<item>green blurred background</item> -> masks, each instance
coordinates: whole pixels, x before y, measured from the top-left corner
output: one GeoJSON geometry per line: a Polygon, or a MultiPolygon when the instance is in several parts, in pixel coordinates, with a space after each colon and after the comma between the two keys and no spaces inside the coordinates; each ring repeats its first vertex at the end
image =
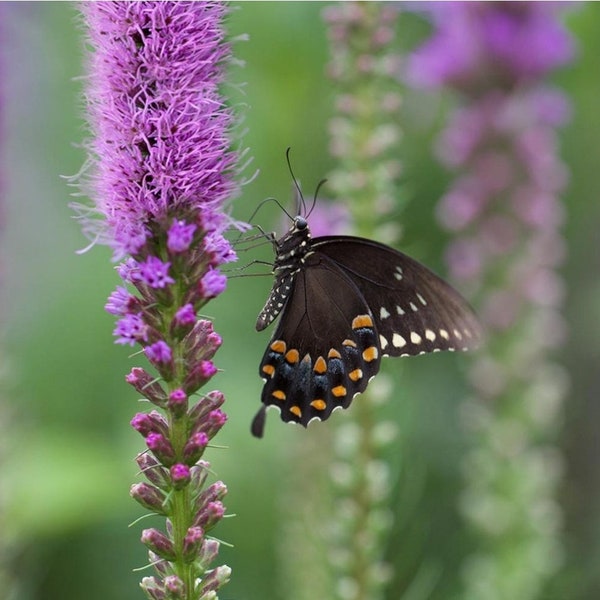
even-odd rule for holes
{"type": "MultiPolygon", "coordinates": [[[[112,344],[113,318],[102,310],[106,298],[118,282],[107,248],[98,247],[80,256],[74,252],[86,245],[68,204],[71,190],[63,176],[76,174],[84,163],[81,90],[83,31],[74,6],[67,3],[14,3],[3,4],[2,91],[5,115],[2,136],[2,317],[4,322],[0,440],[1,496],[6,514],[0,516],[0,537],[9,542],[19,584],[18,600],[142,598],[136,584],[144,573],[131,572],[147,560],[138,533],[149,524],[127,526],[143,513],[127,494],[137,472],[133,458],[144,444],[127,423],[139,407],[123,376],[137,363],[125,348],[112,344]]],[[[573,65],[557,74],[554,81],[572,97],[575,117],[562,134],[562,155],[572,175],[566,197],[569,257],[563,272],[568,288],[566,315],[572,333],[560,359],[573,378],[561,442],[568,463],[561,498],[565,512],[566,569],[548,597],[586,600],[600,597],[600,282],[600,4],[582,4],[566,18],[579,44],[579,56],[573,65]]],[[[333,92],[324,73],[328,54],[320,3],[255,3],[237,4],[229,22],[232,36],[248,33],[250,40],[234,42],[234,52],[246,67],[233,69],[232,81],[246,84],[225,89],[236,104],[243,105],[245,136],[253,161],[247,172],[260,171],[236,203],[235,216],[245,220],[261,200],[271,195],[289,203],[290,182],[284,160],[285,147],[293,146],[294,168],[308,191],[334,166],[327,152],[327,120],[331,116],[333,92]]],[[[255,334],[254,321],[271,286],[268,277],[231,279],[228,291],[207,309],[225,341],[216,361],[225,372],[214,381],[226,394],[230,422],[218,439],[230,449],[209,452],[215,473],[229,485],[228,510],[238,516],[225,521],[216,535],[236,546],[222,551],[222,560],[233,568],[233,578],[221,598],[284,600],[286,582],[277,565],[285,523],[284,484],[290,468],[290,452],[303,432],[270,419],[264,440],[252,439],[248,424],[259,405],[260,383],[256,370],[269,334],[255,334]]],[[[464,444],[456,408],[463,392],[457,357],[438,355],[387,367],[398,379],[406,403],[395,411],[402,433],[394,459],[404,463],[404,484],[395,491],[396,522],[390,555],[399,566],[398,586],[389,592],[393,599],[422,562],[441,565],[442,578],[435,598],[449,598],[462,537],[455,506],[461,482],[458,467],[464,444]]],[[[401,150],[410,205],[403,215],[404,248],[441,272],[445,234],[432,230],[435,204],[448,185],[447,176],[431,158],[431,143],[441,123],[438,110],[445,100],[408,94],[405,109],[405,136],[401,150]]],[[[428,29],[419,18],[406,16],[398,29],[409,45],[428,29]]],[[[258,218],[264,228],[277,228],[281,214],[266,206],[258,218]]],[[[241,263],[266,255],[254,252],[242,255],[241,263]]]]}

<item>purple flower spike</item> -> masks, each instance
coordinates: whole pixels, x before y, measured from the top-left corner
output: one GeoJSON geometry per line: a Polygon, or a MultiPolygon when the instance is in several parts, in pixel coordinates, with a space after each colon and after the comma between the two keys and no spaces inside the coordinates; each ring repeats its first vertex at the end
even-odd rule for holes
{"type": "Polygon", "coordinates": [[[213,232],[205,237],[204,244],[204,248],[210,257],[210,264],[214,267],[219,265],[237,260],[237,257],[229,242],[219,233],[213,232]]]}
{"type": "Polygon", "coordinates": [[[187,224],[182,220],[173,222],[168,232],[167,246],[170,252],[175,253],[185,252],[190,246],[193,240],[194,233],[198,227],[194,224],[187,224]]]}
{"type": "Polygon", "coordinates": [[[146,261],[139,264],[140,279],[150,287],[153,288],[163,288],[175,282],[173,278],[169,276],[169,271],[170,263],[162,261],[156,257],[150,256],[146,261]]]}
{"type": "Polygon", "coordinates": [[[182,328],[186,328],[194,325],[196,321],[196,314],[193,305],[188,303],[178,309],[175,315],[175,323],[178,327],[182,328]]]}
{"type": "Polygon", "coordinates": [[[149,360],[154,363],[161,363],[165,364],[170,362],[172,359],[172,353],[170,347],[163,341],[161,340],[145,348],[144,351],[149,360]]]}
{"type": "Polygon", "coordinates": [[[556,494],[562,462],[559,449],[551,445],[562,420],[561,408],[567,379],[548,352],[565,338],[561,310],[566,287],[556,270],[565,253],[560,231],[565,215],[559,197],[566,183],[566,171],[557,153],[557,128],[569,116],[568,98],[557,89],[551,89],[543,77],[572,58],[574,42],[558,17],[564,4],[540,2],[464,2],[438,5],[440,19],[431,39],[418,50],[411,62],[412,77],[434,86],[443,84],[457,92],[458,109],[450,117],[438,145],[438,156],[455,178],[437,209],[441,224],[454,235],[445,254],[451,274],[472,290],[472,299],[489,334],[486,346],[475,357],[468,376],[472,389],[460,412],[472,437],[472,447],[465,457],[465,478],[461,509],[476,542],[462,569],[463,587],[459,597],[482,597],[482,583],[498,597],[523,598],[544,589],[559,567],[559,561],[548,564],[544,570],[521,569],[520,565],[507,566],[505,550],[509,546],[516,556],[562,554],[559,526],[540,530],[532,526],[530,514],[552,505],[556,523],[562,520],[556,494]],[[508,432],[518,432],[518,455],[497,442],[508,432]],[[511,517],[498,520],[492,507],[507,507],[511,517]],[[551,457],[539,466],[540,455],[551,457]],[[526,513],[513,508],[528,507],[526,513]],[[552,397],[549,406],[542,399],[552,397]]]}
{"type": "Polygon", "coordinates": [[[148,328],[142,317],[140,315],[132,314],[128,314],[118,321],[115,329],[113,333],[117,338],[116,343],[134,346],[136,342],[146,341],[148,328]]]}
{"type": "Polygon", "coordinates": [[[111,314],[115,315],[122,316],[131,310],[132,306],[132,302],[135,302],[135,298],[122,286],[118,286],[116,290],[110,295],[104,309],[111,314]]]}
{"type": "Polygon", "coordinates": [[[138,2],[80,3],[88,27],[89,49],[86,97],[92,139],[88,142],[90,167],[82,186],[95,202],[93,208],[77,206],[85,235],[112,248],[115,260],[122,261],[116,270],[123,282],[108,299],[105,310],[119,317],[114,332],[117,344],[139,345],[157,374],[134,367],[125,380],[142,396],[166,413],[136,414],[131,425],[144,436],[148,450],[136,459],[148,483],[135,484],[130,493],[143,506],[166,517],[166,534],[154,529],[142,533],[157,577],[143,578],[142,587],[149,598],[196,600],[213,596],[230,574],[224,567],[209,568],[203,529],[190,530],[186,539],[174,533],[187,531],[206,485],[209,463],[197,463],[211,438],[227,419],[220,409],[223,394],[193,399],[192,395],[218,371],[212,360],[222,341],[210,322],[197,318],[202,306],[225,290],[227,278],[215,268],[237,258],[223,234],[232,223],[224,208],[239,187],[234,179],[237,157],[228,133],[235,120],[220,92],[230,54],[222,24],[228,6],[218,2],[138,2]],[[190,589],[184,589],[192,582],[207,582],[190,589]]]}
{"type": "Polygon", "coordinates": [[[225,290],[226,284],[226,277],[216,269],[210,269],[200,281],[199,286],[200,293],[205,299],[213,298],[221,294],[225,290]]]}

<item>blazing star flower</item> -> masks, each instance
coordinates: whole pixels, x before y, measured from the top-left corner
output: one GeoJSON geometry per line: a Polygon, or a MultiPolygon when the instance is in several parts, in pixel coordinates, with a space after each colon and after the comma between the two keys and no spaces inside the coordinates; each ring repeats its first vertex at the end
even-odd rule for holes
{"type": "Polygon", "coordinates": [[[574,44],[557,17],[560,7],[546,3],[448,3],[436,9],[437,27],[432,36],[413,56],[408,70],[413,81],[429,85],[446,85],[460,93],[463,100],[441,134],[437,148],[440,161],[455,174],[455,180],[438,205],[439,222],[455,236],[445,254],[451,274],[465,287],[471,286],[474,302],[489,333],[488,346],[475,358],[469,377],[475,397],[463,406],[464,419],[477,441],[465,459],[466,486],[461,503],[462,512],[481,542],[463,566],[464,597],[485,600],[499,598],[537,599],[544,585],[560,566],[561,546],[559,536],[560,509],[555,496],[561,470],[559,451],[549,443],[557,428],[567,383],[563,368],[553,362],[550,352],[562,343],[565,328],[560,312],[565,287],[556,270],[565,256],[560,231],[565,214],[558,197],[566,183],[566,171],[557,154],[556,128],[568,118],[568,101],[563,94],[543,83],[543,76],[572,59],[574,44]],[[506,560],[508,556],[527,556],[525,561],[506,560]]]}
{"type": "Polygon", "coordinates": [[[491,81],[498,87],[507,87],[538,79],[553,69],[568,62],[573,53],[573,42],[566,30],[557,22],[555,15],[558,9],[545,3],[512,2],[508,3],[455,2],[451,3],[437,3],[431,11],[436,27],[435,35],[414,52],[408,66],[408,79],[416,85],[430,86],[451,85],[460,90],[470,92],[488,87],[491,81]]]}
{"type": "MultiPolygon", "coordinates": [[[[225,423],[222,394],[214,391],[192,404],[193,395],[218,372],[212,358],[222,341],[209,322],[198,319],[199,309],[225,289],[226,278],[217,267],[236,258],[221,232],[230,225],[223,206],[237,188],[232,176],[237,156],[231,152],[228,132],[233,118],[219,92],[230,51],[224,40],[222,21],[227,7],[221,2],[82,2],[90,44],[86,97],[92,138],[89,143],[91,168],[86,185],[94,202],[94,209],[78,207],[85,232],[95,241],[109,244],[121,263],[117,271],[125,284],[110,295],[105,310],[120,317],[114,332],[118,344],[140,345],[149,362],[159,372],[157,377],[136,366],[125,380],[162,411],[136,415],[131,424],[144,438],[148,450],[137,458],[147,482],[134,485],[130,493],[143,507],[168,518],[166,530],[146,529],[141,536],[158,575],[144,578],[142,586],[149,598],[213,598],[229,577],[229,567],[210,567],[218,552],[218,542],[206,536],[225,514],[205,488],[209,464],[201,458],[211,439],[225,423]]],[[[225,495],[226,487],[220,482],[221,497],[225,495]]]]}

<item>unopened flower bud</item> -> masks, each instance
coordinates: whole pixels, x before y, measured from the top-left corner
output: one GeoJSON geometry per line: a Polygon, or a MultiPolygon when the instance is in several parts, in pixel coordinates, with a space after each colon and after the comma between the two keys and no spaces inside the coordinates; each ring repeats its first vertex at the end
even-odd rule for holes
{"type": "Polygon", "coordinates": [[[169,473],[156,459],[151,453],[146,451],[138,454],[136,461],[145,477],[152,483],[162,489],[168,489],[171,484],[169,473]]]}
{"type": "Polygon", "coordinates": [[[185,585],[183,581],[176,575],[170,575],[164,578],[164,588],[168,595],[169,600],[185,600],[186,596],[185,591],[185,585]]]}
{"type": "Polygon", "coordinates": [[[169,440],[163,435],[159,433],[151,433],[146,436],[146,442],[147,446],[161,463],[166,466],[171,466],[175,461],[175,452],[169,440]]]}
{"type": "Polygon", "coordinates": [[[228,492],[227,487],[222,481],[217,481],[212,484],[201,493],[196,500],[195,505],[196,511],[201,512],[204,506],[210,503],[222,500],[228,492]]]}
{"type": "Polygon", "coordinates": [[[212,322],[205,320],[198,320],[195,324],[192,330],[185,338],[185,355],[191,357],[194,362],[212,359],[214,355],[222,343],[222,337],[214,331],[212,322]]]}
{"type": "Polygon", "coordinates": [[[184,447],[184,458],[187,465],[194,465],[201,456],[209,441],[208,436],[203,432],[197,432],[192,435],[184,447]]]}
{"type": "Polygon", "coordinates": [[[153,600],[166,600],[167,597],[162,584],[156,577],[153,576],[149,577],[145,577],[140,581],[140,586],[145,593],[153,600]]]}
{"type": "Polygon", "coordinates": [[[170,467],[170,473],[173,486],[176,490],[182,489],[189,484],[191,477],[190,467],[181,463],[177,463],[170,467]]]}
{"type": "Polygon", "coordinates": [[[206,573],[202,581],[201,588],[202,593],[200,597],[202,600],[209,597],[204,595],[208,592],[215,591],[224,585],[230,580],[231,574],[231,569],[226,565],[222,565],[206,573]]]}
{"type": "Polygon", "coordinates": [[[202,527],[206,531],[210,530],[213,527],[222,519],[225,513],[224,505],[219,501],[215,501],[213,502],[209,502],[203,506],[194,519],[194,525],[202,527]]]}
{"type": "Polygon", "coordinates": [[[141,540],[143,544],[164,560],[171,561],[175,560],[176,556],[171,540],[163,533],[153,528],[142,530],[141,540]]]}
{"type": "Polygon", "coordinates": [[[181,417],[187,412],[188,404],[188,396],[182,389],[178,388],[170,392],[167,403],[167,407],[175,417],[181,417]]]}
{"type": "Polygon", "coordinates": [[[159,433],[166,435],[168,431],[168,426],[164,418],[157,411],[152,411],[149,413],[137,413],[131,421],[131,426],[142,435],[145,436],[152,432],[159,433]]]}
{"type": "Polygon", "coordinates": [[[209,473],[210,469],[210,463],[203,460],[198,460],[195,465],[191,467],[191,483],[195,489],[202,489],[209,473]]]}
{"type": "Polygon", "coordinates": [[[136,391],[155,405],[162,407],[166,404],[167,395],[160,384],[156,381],[156,377],[154,377],[142,368],[138,367],[134,367],[126,377],[126,382],[133,386],[136,391]]]}
{"type": "Polygon", "coordinates": [[[221,391],[212,391],[200,400],[190,411],[190,420],[192,424],[192,430],[203,430],[206,416],[212,411],[217,409],[224,403],[225,398],[221,391]]]}
{"type": "Polygon", "coordinates": [[[144,507],[158,514],[166,515],[165,507],[166,495],[158,488],[147,483],[141,482],[131,486],[130,491],[131,496],[144,507]]]}
{"type": "Polygon", "coordinates": [[[202,428],[208,436],[210,438],[214,437],[227,421],[227,416],[224,412],[218,409],[212,411],[208,414],[204,420],[203,426],[202,428]]]}
{"type": "Polygon", "coordinates": [[[205,538],[203,542],[200,550],[198,554],[198,561],[199,565],[202,570],[206,571],[218,555],[220,545],[218,541],[214,539],[209,538],[205,538]]]}
{"type": "Polygon", "coordinates": [[[190,395],[204,385],[211,378],[216,374],[217,369],[212,361],[203,360],[193,366],[191,366],[188,374],[184,381],[183,388],[188,395],[190,395]]]}
{"type": "Polygon", "coordinates": [[[204,539],[204,530],[198,526],[193,526],[188,529],[184,538],[183,551],[183,559],[187,562],[192,562],[197,558],[204,539]]]}

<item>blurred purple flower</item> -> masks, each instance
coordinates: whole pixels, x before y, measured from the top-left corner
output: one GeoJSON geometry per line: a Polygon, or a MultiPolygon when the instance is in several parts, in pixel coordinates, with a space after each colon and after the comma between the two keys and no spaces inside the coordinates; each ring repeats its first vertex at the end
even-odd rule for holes
{"type": "Polygon", "coordinates": [[[560,458],[549,442],[558,425],[561,403],[568,385],[562,369],[548,354],[564,337],[565,328],[560,311],[566,290],[556,270],[565,254],[560,231],[565,215],[559,196],[567,182],[567,172],[558,155],[556,129],[569,118],[569,102],[564,94],[541,81],[545,75],[573,58],[574,42],[558,19],[561,5],[542,2],[459,2],[435,6],[435,31],[409,61],[409,78],[415,83],[432,86],[445,85],[461,94],[462,103],[450,116],[436,148],[439,159],[455,176],[453,183],[438,205],[439,222],[454,235],[445,255],[452,277],[471,287],[474,302],[489,333],[488,346],[477,355],[468,376],[476,398],[464,404],[463,415],[477,442],[465,459],[466,486],[460,503],[464,516],[482,541],[463,565],[464,596],[485,600],[498,597],[537,598],[545,582],[560,567],[559,509],[555,496],[560,474],[560,458]],[[516,564],[507,569],[506,548],[545,568],[533,569],[516,564]],[[541,528],[535,518],[541,512],[555,516],[541,528]]]}
{"type": "Polygon", "coordinates": [[[407,75],[412,84],[426,86],[452,85],[458,89],[471,91],[492,86],[504,87],[539,78],[551,70],[570,61],[574,53],[574,44],[568,33],[556,20],[556,14],[562,7],[544,2],[452,2],[448,3],[434,3],[428,8],[435,22],[434,35],[415,51],[407,67],[407,75]]]}
{"type": "MultiPolygon", "coordinates": [[[[150,597],[200,598],[217,591],[230,574],[226,566],[210,570],[204,549],[205,534],[223,515],[222,511],[203,529],[190,527],[206,507],[196,504],[206,480],[196,474],[210,467],[200,459],[211,438],[221,429],[227,418],[215,418],[214,411],[223,403],[223,395],[215,391],[191,406],[192,395],[218,372],[211,359],[221,343],[210,322],[197,320],[201,306],[224,290],[226,280],[217,267],[236,258],[222,232],[231,224],[224,207],[238,187],[233,177],[237,156],[229,150],[233,116],[219,92],[230,52],[221,23],[228,7],[220,2],[140,2],[81,3],[87,25],[90,45],[86,97],[92,138],[89,142],[90,164],[85,185],[94,201],[94,209],[78,206],[84,232],[94,240],[111,245],[116,259],[124,259],[117,270],[126,287],[119,286],[106,303],[106,311],[121,317],[114,331],[118,344],[141,345],[158,378],[137,367],[125,379],[144,397],[167,413],[167,418],[156,412],[136,415],[131,425],[143,436],[149,451],[143,471],[150,483],[133,486],[131,495],[143,506],[168,518],[166,534],[152,528],[141,534],[159,577],[145,578],[141,586],[150,597]],[[171,563],[185,554],[185,564],[171,563]],[[185,539],[175,532],[190,531],[185,539]]],[[[211,557],[217,554],[213,543],[211,557]]]]}

